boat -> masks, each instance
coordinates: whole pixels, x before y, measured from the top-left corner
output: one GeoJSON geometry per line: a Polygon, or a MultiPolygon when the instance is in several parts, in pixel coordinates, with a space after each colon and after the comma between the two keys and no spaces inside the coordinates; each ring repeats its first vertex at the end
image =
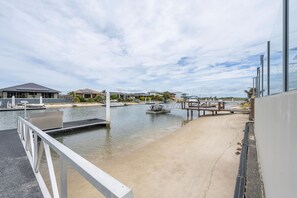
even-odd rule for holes
{"type": "MultiPolygon", "coordinates": [[[[114,101],[111,100],[110,103],[110,107],[118,107],[129,106],[125,103],[114,101]]],[[[102,106],[106,106],[106,104],[105,104],[102,106]]]]}
{"type": "Polygon", "coordinates": [[[152,105],[150,107],[146,112],[148,114],[164,114],[172,112],[170,110],[165,108],[164,105],[156,104],[152,105]]]}
{"type": "Polygon", "coordinates": [[[110,105],[110,107],[120,107],[127,106],[127,104],[126,103],[118,102],[111,102],[110,105]]]}

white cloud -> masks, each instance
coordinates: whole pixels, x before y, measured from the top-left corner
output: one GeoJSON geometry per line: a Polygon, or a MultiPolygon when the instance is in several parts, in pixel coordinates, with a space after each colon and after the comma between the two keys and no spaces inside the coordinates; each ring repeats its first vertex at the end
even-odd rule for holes
{"type": "Polygon", "coordinates": [[[269,37],[279,6],[279,1],[275,0],[268,2],[263,0],[191,1],[134,1],[130,0],[118,1],[97,1],[93,0],[83,1],[57,1],[0,1],[0,65],[1,73],[5,73],[5,78],[1,77],[0,81],[2,86],[9,85],[19,82],[33,81],[65,92],[84,87],[115,90],[180,90],[196,94],[229,95],[244,95],[243,90],[251,85],[258,61],[246,61],[250,56],[254,56],[265,50],[265,42],[269,37]],[[189,62],[183,66],[176,63],[183,57],[189,57],[189,62]],[[228,62],[235,62],[240,63],[233,66],[219,65],[228,62]]]}

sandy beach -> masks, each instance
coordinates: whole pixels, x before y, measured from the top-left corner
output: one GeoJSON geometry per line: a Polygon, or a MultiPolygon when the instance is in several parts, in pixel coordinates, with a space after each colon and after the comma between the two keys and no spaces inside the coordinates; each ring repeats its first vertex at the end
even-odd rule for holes
{"type": "MultiPolygon", "coordinates": [[[[228,115],[208,116],[202,117],[187,124],[182,128],[163,138],[147,144],[141,148],[124,155],[115,157],[109,160],[96,165],[132,189],[135,197],[147,198],[156,197],[172,198],[176,197],[180,198],[185,197],[189,198],[206,197],[232,197],[234,192],[235,183],[239,165],[239,155],[235,154],[238,147],[237,142],[242,142],[244,125],[247,120],[247,115],[239,114],[226,114],[228,115]]],[[[69,192],[70,197],[98,197],[98,192],[79,176],[76,173],[69,178],[69,188],[74,189],[69,192]]]]}

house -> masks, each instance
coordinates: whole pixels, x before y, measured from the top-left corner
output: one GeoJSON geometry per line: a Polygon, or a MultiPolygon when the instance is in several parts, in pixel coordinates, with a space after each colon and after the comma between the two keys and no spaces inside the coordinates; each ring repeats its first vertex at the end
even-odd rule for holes
{"type": "Polygon", "coordinates": [[[144,98],[149,96],[149,94],[145,93],[133,93],[133,95],[135,99],[139,99],[143,97],[144,98]]]}
{"type": "Polygon", "coordinates": [[[102,93],[91,89],[86,88],[84,89],[80,89],[72,92],[77,96],[79,96],[86,99],[92,98],[96,98],[97,96],[101,94],[102,93]]]}
{"type": "Polygon", "coordinates": [[[152,96],[162,96],[162,93],[154,91],[151,91],[147,93],[149,94],[147,95],[152,96]]]}
{"type": "Polygon", "coordinates": [[[5,98],[12,98],[13,95],[16,98],[38,98],[41,96],[44,98],[58,98],[60,92],[56,90],[40,85],[33,83],[25,83],[27,84],[23,84],[6,88],[0,89],[0,97],[5,98]]]}
{"type": "Polygon", "coordinates": [[[174,92],[175,96],[174,98],[177,100],[184,99],[182,98],[183,94],[182,92],[181,92],[174,92]]]}

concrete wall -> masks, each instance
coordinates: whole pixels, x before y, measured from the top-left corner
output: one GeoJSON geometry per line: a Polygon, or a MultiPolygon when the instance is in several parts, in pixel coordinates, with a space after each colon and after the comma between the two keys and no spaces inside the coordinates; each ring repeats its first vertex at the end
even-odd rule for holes
{"type": "Polygon", "coordinates": [[[264,183],[266,198],[293,197],[297,197],[297,91],[291,91],[293,92],[284,93],[267,97],[260,98],[256,98],[255,103],[255,132],[259,159],[264,183]]]}

